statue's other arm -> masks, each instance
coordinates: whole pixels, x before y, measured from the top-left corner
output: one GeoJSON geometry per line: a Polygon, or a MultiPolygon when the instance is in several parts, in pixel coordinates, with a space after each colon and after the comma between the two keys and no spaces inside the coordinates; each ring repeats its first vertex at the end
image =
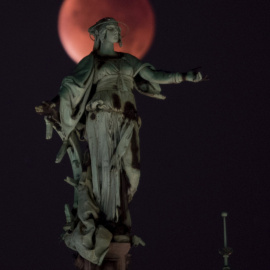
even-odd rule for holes
{"type": "Polygon", "coordinates": [[[167,84],[180,83],[184,81],[194,82],[198,82],[202,80],[202,76],[200,72],[194,71],[190,71],[186,73],[180,73],[178,72],[174,73],[154,70],[147,66],[146,65],[139,73],[142,78],[148,81],[153,82],[160,84],[167,84]]]}

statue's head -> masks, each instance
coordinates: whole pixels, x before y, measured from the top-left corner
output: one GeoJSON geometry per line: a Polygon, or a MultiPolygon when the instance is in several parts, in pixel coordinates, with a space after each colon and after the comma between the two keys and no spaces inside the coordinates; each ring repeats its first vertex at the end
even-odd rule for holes
{"type": "Polygon", "coordinates": [[[92,50],[97,50],[100,48],[100,44],[104,42],[108,37],[112,43],[119,43],[119,46],[122,47],[121,29],[118,24],[118,23],[115,19],[108,17],[107,17],[100,20],[95,24],[88,29],[90,36],[94,41],[94,49],[92,50]]]}

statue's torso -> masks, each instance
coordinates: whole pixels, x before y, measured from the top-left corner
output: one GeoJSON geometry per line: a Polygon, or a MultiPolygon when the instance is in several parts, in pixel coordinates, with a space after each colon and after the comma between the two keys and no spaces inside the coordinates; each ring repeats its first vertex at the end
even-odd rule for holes
{"type": "Polygon", "coordinates": [[[94,84],[96,84],[96,91],[94,95],[91,99],[90,104],[98,101],[102,101],[104,105],[109,107],[120,111],[124,111],[126,107],[126,104],[132,105],[136,108],[134,96],[132,92],[134,85],[134,79],[133,79],[135,67],[133,67],[139,63],[134,63],[126,58],[124,54],[121,54],[120,57],[114,58],[95,58],[94,84]]]}

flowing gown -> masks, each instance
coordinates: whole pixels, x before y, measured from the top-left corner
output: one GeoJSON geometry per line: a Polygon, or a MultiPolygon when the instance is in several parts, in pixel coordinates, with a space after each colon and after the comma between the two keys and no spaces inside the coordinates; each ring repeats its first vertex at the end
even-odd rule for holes
{"type": "Polygon", "coordinates": [[[85,136],[89,146],[91,161],[93,191],[97,204],[102,212],[104,213],[107,220],[118,221],[119,214],[124,214],[127,210],[127,204],[132,198],[137,189],[140,175],[140,167],[139,136],[138,135],[140,123],[140,119],[137,114],[135,100],[132,91],[134,87],[134,77],[142,65],[138,59],[129,55],[120,54],[117,58],[106,58],[96,57],[95,66],[94,83],[97,89],[86,107],[87,112],[86,129],[85,136]]]}

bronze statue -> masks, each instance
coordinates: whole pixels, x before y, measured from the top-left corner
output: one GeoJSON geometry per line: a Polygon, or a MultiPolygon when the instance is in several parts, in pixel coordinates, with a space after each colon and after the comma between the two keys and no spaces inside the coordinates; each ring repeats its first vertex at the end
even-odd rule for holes
{"type": "Polygon", "coordinates": [[[145,244],[139,237],[131,236],[131,221],[128,206],[138,187],[140,175],[140,160],[139,131],[141,120],[138,114],[133,93],[134,89],[147,96],[160,99],[166,99],[160,94],[161,90],[159,84],[176,84],[184,81],[198,82],[203,80],[201,73],[195,70],[184,73],[171,73],[155,70],[153,66],[147,63],[143,63],[131,54],[115,52],[114,43],[122,45],[121,36],[121,30],[117,21],[112,18],[104,18],[88,29],[94,40],[93,52],[81,60],[71,75],[64,78],[58,96],[50,102],[44,102],[36,108],[36,112],[45,116],[47,127],[47,138],[51,137],[52,127],[56,130],[63,140],[63,144],[55,162],[60,162],[66,152],[68,152],[73,169],[74,177],[65,180],[75,187],[75,199],[72,211],[66,204],[65,209],[67,221],[63,238],[67,246],[76,251],[84,258],[95,264],[101,264],[111,242],[129,242],[135,244],[145,244]],[[82,151],[78,140],[85,140],[87,148],[82,151]]]}

